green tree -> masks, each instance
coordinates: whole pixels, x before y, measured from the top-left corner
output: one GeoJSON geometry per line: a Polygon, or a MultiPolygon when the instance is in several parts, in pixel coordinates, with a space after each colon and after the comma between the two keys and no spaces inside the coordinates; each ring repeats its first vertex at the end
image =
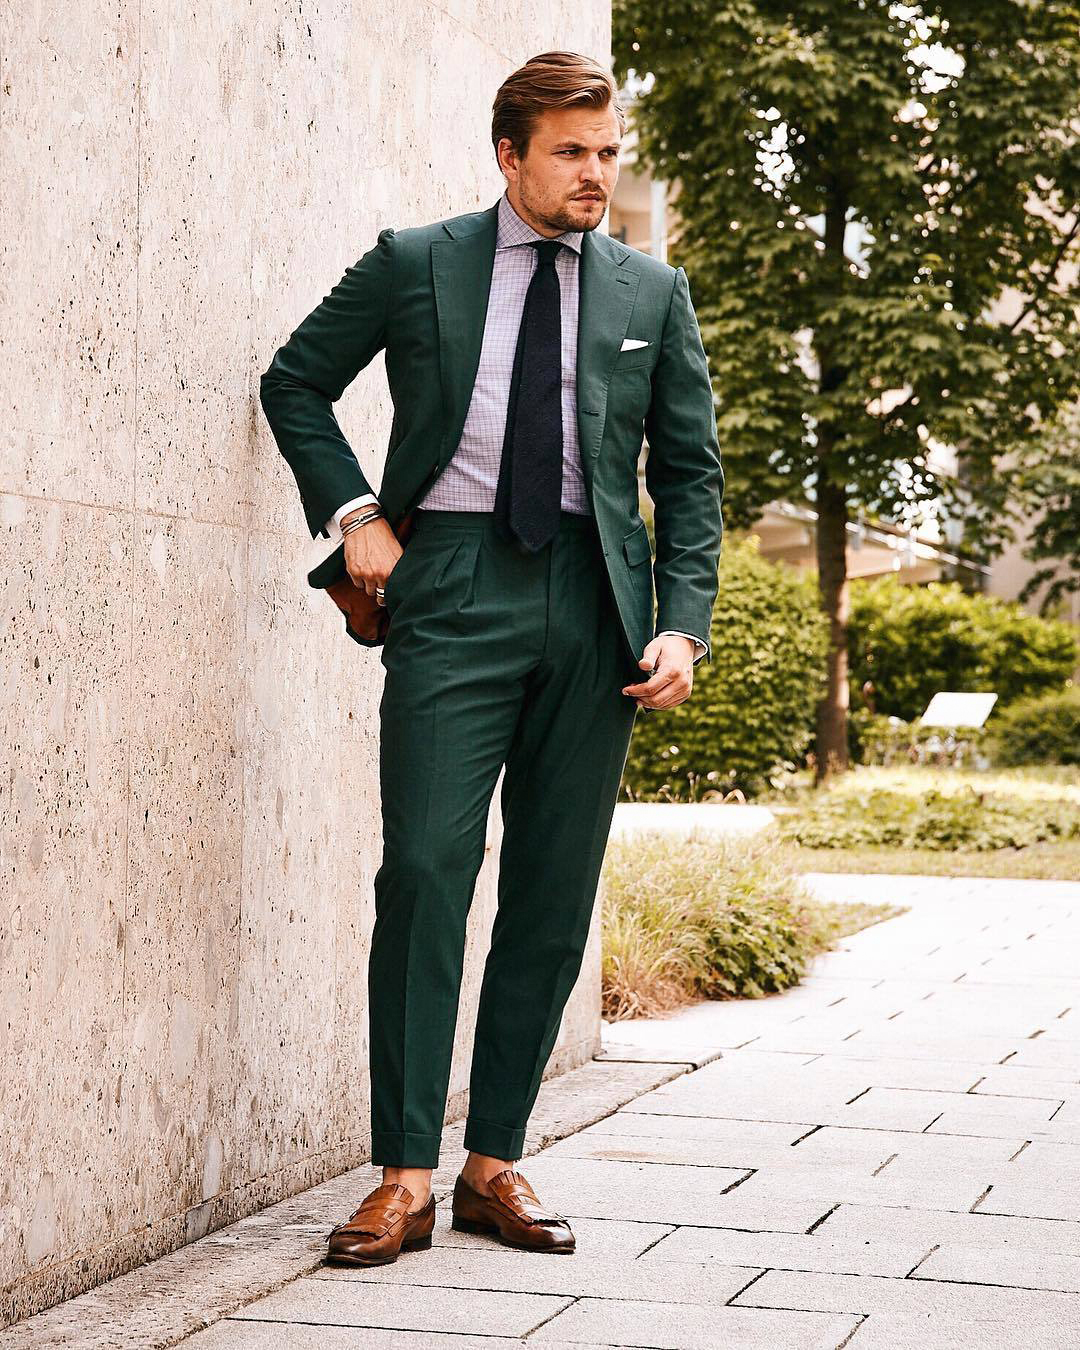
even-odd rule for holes
{"type": "Polygon", "coordinates": [[[798,7],[758,0],[615,0],[614,44],[617,74],[642,88],[633,107],[641,157],[657,176],[677,185],[678,233],[671,256],[687,269],[712,368],[726,465],[728,523],[747,525],[772,498],[808,498],[816,508],[819,592],[830,627],[826,688],[817,713],[818,778],[847,767],[849,593],[845,549],[848,522],[866,512],[902,520],[942,508],[965,522],[965,549],[985,558],[1008,532],[1009,464],[1020,463],[1058,407],[1076,395],[1080,327],[1071,269],[1080,222],[1080,165],[1073,128],[1080,86],[1080,6],[1049,1],[987,0],[901,6],[873,0],[812,0],[798,7]],[[962,452],[962,474],[941,473],[932,452],[942,445],[962,452]]]}
{"type": "Polygon", "coordinates": [[[1035,566],[1035,571],[1018,596],[1022,602],[1035,598],[1041,589],[1040,612],[1051,615],[1065,604],[1066,597],[1080,590],[1080,406],[1073,404],[1064,409],[1034,454],[1027,457],[1019,473],[1021,488],[1020,503],[1033,519],[1024,554],[1035,566]]]}

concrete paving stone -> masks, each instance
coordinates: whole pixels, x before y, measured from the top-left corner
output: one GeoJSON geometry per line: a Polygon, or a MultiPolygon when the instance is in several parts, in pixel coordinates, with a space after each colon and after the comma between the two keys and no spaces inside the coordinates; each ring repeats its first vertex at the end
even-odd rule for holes
{"type": "Polygon", "coordinates": [[[725,1195],[725,1188],[748,1174],[737,1169],[685,1167],[549,1157],[545,1154],[530,1160],[529,1178],[544,1202],[573,1222],[578,1216],[644,1219],[654,1223],[685,1224],[803,1232],[822,1215],[829,1206],[782,1197],[740,1198],[739,1187],[725,1195]]]}
{"type": "Polygon", "coordinates": [[[824,1126],[803,1137],[792,1150],[793,1156],[802,1161],[826,1164],[851,1164],[864,1163],[872,1170],[891,1158],[895,1158],[890,1167],[901,1161],[932,1168],[1005,1164],[1026,1142],[1019,1133],[1008,1139],[975,1136],[959,1137],[908,1131],[895,1131],[849,1127],[824,1126]]]}
{"type": "Polygon", "coordinates": [[[734,1143],[693,1138],[688,1134],[672,1138],[643,1135],[614,1135],[583,1133],[570,1139],[561,1141],[546,1151],[552,1156],[573,1158],[706,1167],[710,1168],[731,1167],[743,1170],[780,1161],[791,1148],[790,1142],[756,1144],[745,1142],[734,1143]]]}
{"type": "Polygon", "coordinates": [[[769,1270],[734,1300],[733,1306],[753,1306],[854,1314],[897,1313],[909,1316],[927,1316],[957,1321],[1012,1320],[1014,1327],[1056,1327],[1071,1322],[1074,1328],[1080,1327],[1080,1295],[1046,1290],[1033,1291],[987,1286],[973,1286],[931,1281],[769,1270]]]}
{"type": "Polygon", "coordinates": [[[925,1257],[927,1248],[900,1240],[892,1242],[834,1242],[813,1234],[754,1233],[721,1229],[684,1226],[674,1230],[644,1253],[636,1265],[689,1261],[715,1261],[728,1266],[740,1264],[765,1268],[903,1277],[925,1257]]]}
{"type": "Polygon", "coordinates": [[[1075,1096],[1071,1096],[1063,1102],[1062,1106],[1054,1115],[1050,1123],[1051,1129],[1054,1133],[1070,1139],[1080,1139],[1080,1101],[1075,1096]]]}
{"type": "MultiPolygon", "coordinates": [[[[1017,1327],[1011,1321],[983,1319],[977,1322],[934,1319],[928,1316],[911,1316],[876,1314],[864,1320],[843,1350],[972,1350],[1018,1350],[1017,1327]]],[[[1059,1327],[1023,1328],[1023,1350],[1076,1350],[1076,1329],[1066,1325],[1059,1327]]]]}
{"type": "Polygon", "coordinates": [[[630,1347],[667,1347],[671,1350],[715,1350],[719,1346],[737,1346],[742,1350],[835,1350],[857,1325],[854,1318],[802,1312],[786,1312],[770,1316],[754,1309],[668,1303],[630,1302],[611,1303],[603,1300],[583,1299],[530,1335],[529,1342],[547,1345],[553,1340],[608,1346],[615,1342],[630,1347]]]}
{"type": "Polygon", "coordinates": [[[580,1134],[552,1146],[551,1151],[565,1143],[569,1146],[577,1138],[601,1138],[615,1140],[628,1137],[662,1140],[700,1139],[704,1142],[765,1149],[789,1147],[805,1136],[808,1128],[798,1123],[715,1119],[653,1113],[635,1113],[628,1107],[612,1114],[580,1134]]]}
{"type": "Polygon", "coordinates": [[[1073,1174],[1070,1185],[1048,1185],[1045,1178],[1040,1178],[1041,1184],[1037,1184],[1030,1178],[997,1182],[978,1208],[982,1213],[1080,1222],[1080,1189],[1073,1174]]]}
{"type": "Polygon", "coordinates": [[[739,1187],[743,1201],[789,1200],[818,1201],[824,1210],[837,1203],[914,1207],[969,1212],[984,1193],[989,1181],[977,1174],[952,1174],[946,1171],[927,1172],[920,1175],[893,1171],[891,1165],[876,1176],[860,1168],[814,1164],[808,1167],[770,1167],[757,1172],[739,1187]]]}
{"type": "Polygon", "coordinates": [[[820,1052],[841,1058],[859,1060],[886,1060],[901,1057],[905,1059],[969,1063],[978,1066],[994,1066],[1017,1049],[1018,1040],[1004,1037],[990,1038],[956,1037],[944,1032],[938,1038],[925,1033],[918,1039],[899,1038],[890,1032],[887,1038],[875,1032],[872,1036],[869,1032],[820,1052]]]}
{"type": "Polygon", "coordinates": [[[650,1093],[627,1108],[634,1114],[670,1114],[718,1118],[814,1124],[840,1111],[851,1097],[862,1091],[864,1086],[825,1085],[819,1092],[812,1084],[805,1084],[790,1074],[769,1080],[739,1081],[733,1078],[726,1083],[695,1083],[678,1092],[668,1091],[650,1093]]]}
{"type": "Polygon", "coordinates": [[[724,1304],[760,1272],[760,1268],[739,1260],[726,1264],[694,1258],[648,1266],[639,1261],[583,1256],[576,1252],[571,1259],[544,1259],[535,1253],[499,1248],[452,1249],[434,1247],[422,1254],[423,1260],[399,1261],[370,1269],[325,1267],[310,1276],[315,1279],[411,1286],[420,1283],[425,1286],[627,1300],[724,1304]]]}
{"type": "Polygon", "coordinates": [[[981,953],[946,951],[929,956],[922,950],[909,950],[901,947],[894,951],[873,953],[861,948],[856,951],[843,949],[829,953],[822,958],[824,972],[839,979],[850,973],[864,979],[867,975],[881,979],[889,979],[905,973],[917,979],[930,980],[951,983],[961,979],[978,964],[981,953]]]}
{"type": "MultiPolygon", "coordinates": [[[[500,1291],[497,1297],[485,1290],[438,1287],[430,1288],[420,1284],[394,1285],[304,1277],[232,1314],[239,1321],[318,1324],[328,1326],[377,1327],[426,1332],[455,1332],[474,1335],[523,1336],[571,1303],[570,1299],[524,1292],[500,1291]]],[[[425,1252],[405,1254],[416,1257],[429,1255],[425,1252]]]]}
{"type": "Polygon", "coordinates": [[[518,1337],[446,1334],[341,1326],[259,1323],[227,1319],[183,1341],[184,1350],[521,1350],[522,1340],[518,1337]]]}
{"type": "MultiPolygon", "coordinates": [[[[966,1247],[955,1244],[945,1244],[934,1251],[919,1265],[912,1278],[1035,1290],[1040,1289],[1080,1293],[1080,1255],[1059,1255],[1054,1253],[1025,1251],[1012,1248],[1005,1250],[966,1247]]],[[[665,1239],[658,1245],[663,1246],[669,1239],[665,1239]]]]}
{"type": "Polygon", "coordinates": [[[1013,1137],[1020,1129],[1030,1138],[1054,1138],[1053,1123],[1049,1120],[1040,1125],[1030,1124],[1018,1126],[1017,1112],[987,1110],[975,1112],[960,1108],[947,1110],[928,1127],[928,1132],[958,1136],[1013,1137]]]}
{"type": "Polygon", "coordinates": [[[916,1005],[907,1006],[894,1020],[894,1031],[909,1030],[920,1037],[927,1032],[934,1034],[947,1027],[951,1035],[968,1035],[981,1038],[1003,1038],[1013,1040],[1025,1040],[1045,1027],[1047,1020],[1056,1015],[1056,1000],[1050,1000],[1044,1008],[1033,1007],[1027,998],[1014,1002],[1002,1001],[1000,987],[988,987],[980,992],[966,987],[966,981],[953,987],[958,991],[964,989],[964,994],[940,995],[916,1005]]]}
{"type": "MultiPolygon", "coordinates": [[[[855,1127],[885,1131],[921,1132],[930,1128],[942,1113],[928,1109],[918,1100],[906,1100],[903,1091],[890,1098],[879,1097],[869,1102],[857,1089],[858,1102],[840,1105],[811,1096],[796,1096],[792,1091],[765,1101],[761,1096],[730,1094],[717,1104],[704,1097],[698,1100],[648,1099],[641,1104],[641,1115],[670,1114],[708,1119],[754,1120],[802,1125],[807,1132],[815,1126],[855,1127]]],[[[1017,1148],[1032,1131],[1017,1124],[1016,1113],[988,1113],[982,1118],[985,1128],[977,1129],[978,1119],[971,1115],[958,1121],[963,1128],[939,1128],[938,1133],[982,1135],[993,1137],[1017,1137],[1017,1148]]],[[[1061,1137],[1072,1139],[1072,1125],[1061,1130],[1061,1137]]],[[[1042,1133],[1045,1138],[1059,1137],[1048,1127],[1042,1133]]]]}
{"type": "Polygon", "coordinates": [[[1057,1041],[1041,1037],[1033,1040],[1024,1040],[1016,1049],[1016,1053],[1007,1062],[1016,1068],[1037,1068],[1044,1071],[1050,1070],[1070,1078],[1080,1077],[1080,1046],[1073,1042],[1057,1041]]]}
{"type": "Polygon", "coordinates": [[[1038,1218],[1032,1219],[976,1213],[964,1214],[951,1211],[842,1204],[814,1232],[830,1240],[858,1242],[894,1241],[900,1225],[905,1239],[928,1249],[936,1244],[952,1243],[970,1247],[1022,1249],[1068,1255],[1080,1255],[1080,1224],[1038,1218]]]}
{"type": "Polygon", "coordinates": [[[967,1092],[986,1072],[986,1066],[970,1061],[907,1059],[896,1056],[868,1056],[864,1058],[846,1053],[842,1056],[822,1056],[806,1067],[807,1074],[814,1073],[820,1082],[830,1075],[845,1075],[852,1081],[860,1079],[868,1086],[930,1091],[967,1092]]]}
{"type": "Polygon", "coordinates": [[[997,1066],[984,1070],[978,1083],[973,1089],[973,1095],[986,1095],[1036,1097],[1050,1097],[1061,1100],[1080,1098],[1080,1078],[1063,1076],[1052,1071],[1014,1065],[1012,1060],[1002,1066],[997,1066]]]}
{"type": "Polygon", "coordinates": [[[899,1121],[901,1128],[930,1130],[938,1120],[937,1130],[942,1133],[1003,1134],[1012,1135],[1046,1127],[1060,1102],[1042,1099],[980,1097],[969,1093],[948,1093],[874,1087],[847,1107],[845,1117],[853,1124],[874,1124],[899,1121]]]}
{"type": "Polygon", "coordinates": [[[725,1047],[719,1045],[689,1048],[685,1046],[659,1044],[643,1047],[614,1043],[602,1048],[595,1057],[598,1062],[619,1063],[670,1064],[698,1068],[720,1057],[725,1047]]]}
{"type": "Polygon", "coordinates": [[[1032,1141],[1014,1158],[1010,1169],[1015,1171],[1017,1179],[1028,1177],[1040,1180],[1052,1175],[1056,1180],[1066,1176],[1072,1185],[1071,1175],[1080,1171],[1080,1144],[1039,1138],[1032,1141]]]}

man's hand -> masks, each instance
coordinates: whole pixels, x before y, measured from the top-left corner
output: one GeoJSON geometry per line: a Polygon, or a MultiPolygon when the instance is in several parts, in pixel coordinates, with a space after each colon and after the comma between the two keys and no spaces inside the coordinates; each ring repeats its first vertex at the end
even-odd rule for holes
{"type": "Polygon", "coordinates": [[[676,706],[688,698],[693,688],[693,663],[695,644],[693,639],[679,635],[669,634],[654,638],[645,647],[643,656],[638,664],[642,669],[655,672],[644,682],[624,686],[622,691],[625,695],[637,698],[641,707],[664,709],[676,706]]]}
{"type": "MultiPolygon", "coordinates": [[[[378,517],[345,536],[345,563],[348,574],[354,584],[372,596],[376,596],[376,587],[384,588],[387,578],[404,551],[385,517],[378,517]]],[[[366,509],[362,507],[342,517],[342,526],[366,509]]],[[[378,596],[379,603],[385,603],[378,596]]]]}

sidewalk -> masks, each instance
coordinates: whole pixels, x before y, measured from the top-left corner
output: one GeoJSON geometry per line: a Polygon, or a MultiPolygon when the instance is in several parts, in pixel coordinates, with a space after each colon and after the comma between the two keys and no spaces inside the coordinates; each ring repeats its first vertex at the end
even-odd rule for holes
{"type": "MultiPolygon", "coordinates": [[[[439,1205],[434,1247],[367,1272],[320,1266],[326,1231],[377,1179],[376,1168],[359,1170],[0,1334],[0,1347],[150,1345],[201,1301],[214,1325],[181,1341],[185,1350],[493,1350],[521,1346],[795,1348],[1076,1347],[1080,1331],[1080,884],[839,875],[809,879],[830,899],[871,898],[908,904],[911,912],[845,940],[796,991],[769,1000],[699,1005],[671,1019],[609,1027],[604,1059],[543,1086],[532,1147],[557,1139],[520,1164],[544,1201],[570,1218],[579,1242],[574,1256],[540,1256],[450,1230],[448,1197],[439,1205]],[[199,1281],[217,1282],[209,1300],[199,1281]]],[[[450,1126],[436,1193],[446,1198],[461,1153],[450,1126]]]]}

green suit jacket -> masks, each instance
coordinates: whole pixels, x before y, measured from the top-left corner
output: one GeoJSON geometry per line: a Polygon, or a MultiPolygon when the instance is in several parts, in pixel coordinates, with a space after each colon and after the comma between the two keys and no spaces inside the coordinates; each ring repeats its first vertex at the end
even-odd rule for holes
{"type": "MultiPolygon", "coordinates": [[[[580,266],[576,396],[582,470],[626,639],[635,662],[656,632],[674,628],[709,639],[722,534],[721,501],[724,487],[710,379],[685,273],[594,231],[583,234],[580,266]],[[654,506],[655,565],[646,526],[639,512],[638,465],[644,436],[648,442],[644,481],[654,506]],[[627,337],[645,340],[648,346],[619,350],[627,337]]],[[[260,380],[261,403],[279,449],[295,476],[311,535],[326,534],[325,524],[344,502],[372,491],[331,408],[360,370],[383,350],[394,414],[378,498],[392,527],[414,507],[449,461],[459,443],[479,362],[496,243],[497,205],[422,227],[381,231],[376,242],[279,348],[260,380]]],[[[344,576],[344,544],[308,574],[309,585],[323,588],[344,576]]]]}

